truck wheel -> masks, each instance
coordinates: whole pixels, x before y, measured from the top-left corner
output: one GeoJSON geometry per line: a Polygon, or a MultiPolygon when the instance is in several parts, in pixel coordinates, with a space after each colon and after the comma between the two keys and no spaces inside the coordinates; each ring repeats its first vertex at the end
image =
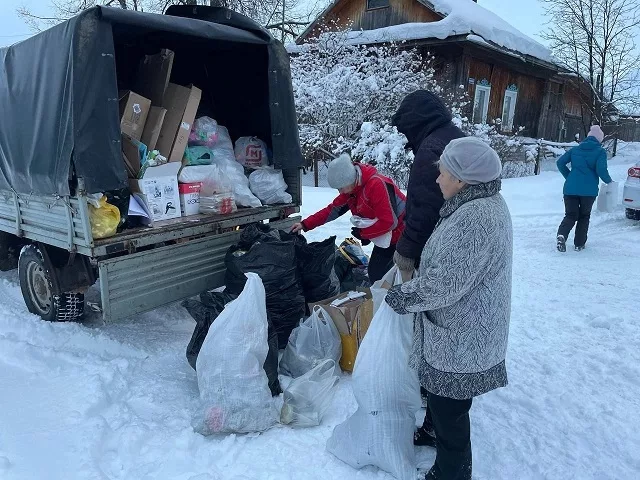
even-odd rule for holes
{"type": "Polygon", "coordinates": [[[68,292],[60,295],[53,294],[51,275],[45,264],[42,254],[38,246],[33,244],[25,247],[22,251],[19,258],[18,269],[21,291],[29,312],[40,316],[45,321],[75,321],[84,314],[84,294],[68,292]]]}
{"type": "Polygon", "coordinates": [[[640,221],[640,210],[638,210],[627,208],[626,211],[626,217],[629,219],[638,221],[639,219],[640,221]]]}

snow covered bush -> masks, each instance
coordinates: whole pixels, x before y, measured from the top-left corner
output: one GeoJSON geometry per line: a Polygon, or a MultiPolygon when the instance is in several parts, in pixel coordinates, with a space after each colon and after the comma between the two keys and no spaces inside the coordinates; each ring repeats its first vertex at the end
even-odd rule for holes
{"type": "Polygon", "coordinates": [[[401,101],[407,94],[419,89],[438,90],[430,58],[424,59],[417,50],[400,49],[398,45],[390,44],[371,46],[349,44],[347,31],[325,33],[296,49],[291,59],[292,81],[303,152],[308,155],[313,152],[323,150],[333,155],[352,150],[358,142],[361,126],[367,121],[382,127],[387,126],[401,101]]]}
{"type": "Polygon", "coordinates": [[[413,152],[405,150],[407,140],[405,136],[397,131],[396,127],[387,124],[381,125],[376,122],[364,122],[360,130],[360,135],[351,153],[353,158],[376,166],[380,172],[392,178],[403,188],[407,187],[410,170],[414,157],[413,152]]]}

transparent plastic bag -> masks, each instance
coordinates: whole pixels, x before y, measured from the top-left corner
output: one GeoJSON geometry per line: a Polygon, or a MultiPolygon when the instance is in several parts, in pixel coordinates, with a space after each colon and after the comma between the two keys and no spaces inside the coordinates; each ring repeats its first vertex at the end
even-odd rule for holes
{"type": "Polygon", "coordinates": [[[311,427],[320,425],[322,418],[331,404],[339,378],[335,373],[337,367],[335,360],[325,360],[303,376],[293,380],[284,392],[284,402],[281,413],[281,423],[295,427],[311,427]]]}
{"type": "Polygon", "coordinates": [[[412,347],[413,335],[412,315],[399,315],[384,301],[376,313],[359,350],[354,369],[352,385],[358,406],[356,412],[344,422],[336,427],[327,444],[327,450],[338,458],[357,469],[372,465],[390,473],[399,480],[414,480],[416,476],[416,462],[413,440],[416,423],[416,413],[421,407],[420,389],[416,372],[409,367],[409,359],[412,347]]]}
{"type": "Polygon", "coordinates": [[[211,148],[218,142],[218,126],[217,121],[207,116],[196,119],[193,125],[189,136],[188,143],[189,146],[202,146],[211,148]]]}
{"type": "Polygon", "coordinates": [[[292,203],[292,196],[285,191],[288,187],[285,181],[281,170],[276,170],[271,167],[264,167],[256,170],[249,175],[249,183],[251,191],[264,205],[279,204],[292,203]]]}
{"type": "Polygon", "coordinates": [[[269,164],[266,145],[263,141],[256,137],[240,137],[236,142],[234,152],[236,160],[242,165],[247,168],[260,168],[269,164]]]}
{"type": "Polygon", "coordinates": [[[226,128],[222,126],[218,126],[218,141],[212,149],[214,157],[213,165],[218,165],[229,179],[231,183],[235,201],[238,206],[249,207],[259,207],[263,205],[258,198],[252,193],[249,187],[249,180],[245,175],[243,166],[236,161],[232,141],[226,128]]]}
{"type": "Polygon", "coordinates": [[[92,236],[95,240],[109,237],[115,235],[120,222],[120,212],[117,207],[108,203],[105,194],[99,198],[89,202],[89,214],[92,236]]]}
{"type": "Polygon", "coordinates": [[[304,375],[326,360],[333,360],[336,365],[342,356],[342,347],[339,333],[329,314],[321,306],[315,306],[311,316],[294,329],[291,334],[280,363],[280,369],[283,374],[296,378],[304,375]]]}
{"type": "Polygon", "coordinates": [[[225,193],[212,194],[205,196],[200,196],[200,204],[199,211],[203,214],[229,214],[237,211],[237,206],[233,194],[230,192],[223,192],[225,193]]]}
{"type": "Polygon", "coordinates": [[[202,345],[196,362],[200,404],[192,420],[192,425],[195,431],[204,435],[232,433],[248,433],[265,431],[278,421],[278,412],[273,402],[267,376],[263,368],[268,352],[268,328],[265,290],[259,276],[248,272],[244,289],[238,298],[227,305],[211,326],[202,345]]]}

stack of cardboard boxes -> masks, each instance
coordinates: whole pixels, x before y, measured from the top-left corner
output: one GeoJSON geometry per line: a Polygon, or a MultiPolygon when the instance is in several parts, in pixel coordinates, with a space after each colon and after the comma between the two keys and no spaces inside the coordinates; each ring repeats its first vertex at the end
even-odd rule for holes
{"type": "Polygon", "coordinates": [[[120,105],[123,157],[130,180],[130,188],[136,199],[141,203],[152,221],[166,220],[194,213],[193,209],[182,211],[177,177],[180,170],[190,131],[196,116],[201,97],[201,90],[194,86],[186,87],[169,83],[174,57],[174,52],[165,49],[158,54],[145,57],[140,66],[135,91],[120,92],[120,105]],[[157,150],[160,155],[168,159],[168,163],[143,169],[142,165],[149,151],[157,150]]]}

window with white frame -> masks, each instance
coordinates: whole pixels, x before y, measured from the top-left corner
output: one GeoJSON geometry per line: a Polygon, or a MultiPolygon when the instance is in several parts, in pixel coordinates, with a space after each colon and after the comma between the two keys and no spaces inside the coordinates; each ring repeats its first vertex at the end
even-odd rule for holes
{"type": "Polygon", "coordinates": [[[516,87],[512,85],[505,92],[504,103],[503,101],[502,121],[501,125],[503,131],[512,132],[514,124],[515,109],[517,101],[517,96],[518,92],[516,87]]]}
{"type": "Polygon", "coordinates": [[[491,85],[485,80],[484,80],[476,84],[475,91],[473,113],[472,121],[476,124],[483,124],[487,122],[487,116],[491,89],[491,85]]]}

